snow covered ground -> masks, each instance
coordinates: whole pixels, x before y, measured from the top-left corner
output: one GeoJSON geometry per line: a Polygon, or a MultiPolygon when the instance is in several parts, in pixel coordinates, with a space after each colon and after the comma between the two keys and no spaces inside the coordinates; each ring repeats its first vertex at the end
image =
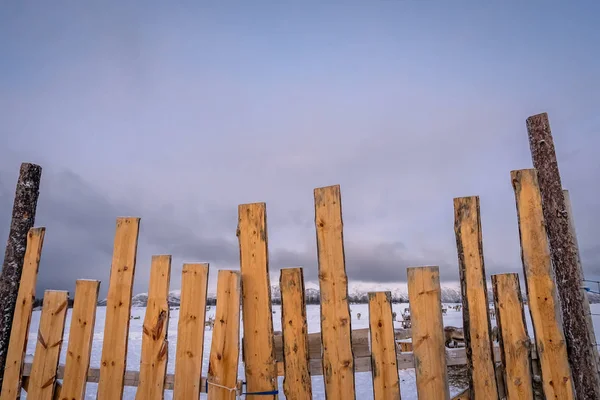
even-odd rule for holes
{"type": "MultiPolygon", "coordinates": [[[[140,318],[130,320],[129,347],[127,358],[127,370],[139,370],[142,335],[142,327],[145,311],[145,307],[133,307],[131,315],[140,318]]],[[[99,368],[100,364],[106,308],[98,306],[92,352],[91,367],[99,368]]],[[[168,373],[174,373],[175,359],[176,334],[179,315],[179,310],[173,310],[170,315],[169,330],[169,352],[168,373]]],[[[414,370],[400,370],[401,391],[403,400],[417,400],[414,370]]],[[[356,398],[365,399],[373,399],[371,372],[356,373],[356,398]]],[[[352,329],[368,328],[368,304],[351,304],[352,329]],[[361,319],[357,320],[357,313],[361,313],[361,319]]],[[[41,311],[34,311],[32,319],[27,349],[27,353],[30,357],[34,353],[41,311]]],[[[307,320],[309,333],[320,331],[320,314],[318,305],[307,305],[307,320]]],[[[444,324],[454,326],[462,327],[462,313],[449,309],[444,317],[444,324]]],[[[312,380],[314,399],[324,399],[324,386],[322,376],[314,376],[312,380]]],[[[212,331],[207,329],[205,336],[203,373],[205,377],[208,370],[208,358],[212,335],[212,331]]],[[[66,351],[68,344],[68,336],[72,309],[68,311],[64,340],[59,363],[64,364],[66,357],[66,351]]],[[[599,314],[593,316],[595,331],[600,333],[600,304],[591,304],[592,314],[599,314]]],[[[275,330],[281,330],[281,307],[273,305],[273,321],[275,330]]],[[[96,399],[97,384],[87,383],[86,399],[96,399]]],[[[135,399],[135,387],[125,387],[124,399],[135,399]]],[[[408,304],[393,304],[393,310],[398,314],[398,319],[408,304]]],[[[530,337],[533,331],[527,308],[525,311],[530,337]]],[[[283,390],[283,378],[279,377],[279,383],[280,399],[284,399],[283,390]]],[[[239,377],[243,379],[243,365],[240,360],[239,377]]],[[[165,391],[165,399],[172,399],[172,391],[165,391]]],[[[451,395],[458,393],[461,389],[451,387],[451,395]]],[[[207,317],[215,313],[214,305],[207,313],[207,317]]],[[[396,322],[396,327],[400,328],[400,322],[396,322]]],[[[206,394],[200,398],[206,399],[206,394]]],[[[27,398],[24,391],[23,398],[27,398]]],[[[492,320],[493,326],[496,320],[492,320]]]]}

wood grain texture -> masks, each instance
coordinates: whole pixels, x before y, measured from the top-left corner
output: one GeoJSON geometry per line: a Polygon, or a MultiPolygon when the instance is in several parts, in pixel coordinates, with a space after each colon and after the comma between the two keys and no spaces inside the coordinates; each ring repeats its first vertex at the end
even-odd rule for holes
{"type": "Polygon", "coordinates": [[[491,324],[488,312],[488,299],[482,240],[479,196],[454,198],[454,206],[455,220],[454,227],[457,247],[463,309],[463,327],[467,352],[468,366],[468,376],[470,392],[477,399],[498,399],[498,390],[496,382],[491,337],[491,324]]]}
{"type": "Polygon", "coordinates": [[[447,379],[445,345],[441,305],[441,293],[438,267],[413,267],[407,269],[409,300],[411,313],[413,350],[418,399],[450,399],[449,388],[447,379]]]}
{"type": "Polygon", "coordinates": [[[391,292],[377,292],[373,293],[369,293],[369,317],[371,344],[371,359],[372,369],[371,367],[375,400],[396,400],[400,399],[400,388],[397,364],[396,346],[392,316],[391,297],[391,292]]]}
{"type": "Polygon", "coordinates": [[[126,366],[126,362],[133,282],[135,271],[140,218],[117,218],[116,230],[106,309],[105,325],[100,370],[100,379],[98,385],[97,400],[121,400],[123,393],[123,383],[126,366]]]}
{"type": "Polygon", "coordinates": [[[237,387],[237,378],[239,358],[240,312],[240,305],[241,277],[239,271],[225,270],[219,270],[217,285],[217,301],[214,327],[211,345],[211,351],[209,359],[208,384],[208,397],[212,400],[230,400],[235,398],[235,391],[237,387]]]}
{"type": "Polygon", "coordinates": [[[4,372],[4,377],[0,399],[4,400],[15,399],[20,396],[21,386],[21,379],[30,325],[40,260],[45,234],[45,228],[30,228],[27,237],[27,245],[24,257],[23,266],[12,325],[10,339],[4,372]]]}
{"type": "MultiPolygon", "coordinates": [[[[370,349],[369,328],[353,329],[352,332],[352,350],[354,358],[370,356],[371,353],[370,349]]],[[[321,332],[308,333],[309,359],[321,359],[322,353],[321,332]]],[[[281,334],[276,334],[274,337],[276,358],[277,362],[283,361],[283,343],[281,334]]],[[[406,338],[410,337],[410,330],[407,332],[402,332],[400,335],[406,338]]]]}
{"type": "Polygon", "coordinates": [[[62,345],[68,302],[68,292],[64,291],[46,291],[44,297],[37,342],[28,387],[28,398],[39,400],[53,400],[59,357],[62,345]]]}
{"type": "MultiPolygon", "coordinates": [[[[61,398],[62,385],[60,382],[56,381],[55,383],[54,392],[52,399],[55,400],[65,400],[61,398]]],[[[29,388],[29,376],[24,376],[22,380],[22,389],[26,392],[28,392],[29,388]]]]}
{"type": "Polygon", "coordinates": [[[182,280],[176,354],[174,391],[173,396],[174,400],[198,399],[203,387],[201,381],[204,341],[207,291],[209,271],[209,264],[184,264],[182,274],[182,280]]]}
{"type": "Polygon", "coordinates": [[[496,322],[499,330],[498,335],[504,369],[507,394],[507,400],[533,400],[534,396],[533,389],[532,369],[530,359],[531,345],[527,329],[518,274],[514,273],[492,275],[492,282],[496,314],[496,322]]]}
{"type": "Polygon", "coordinates": [[[560,309],[552,266],[549,245],[544,226],[541,195],[538,184],[536,171],[531,169],[510,172],[515,193],[520,237],[522,262],[526,279],[529,305],[541,367],[544,392],[547,398],[568,400],[574,398],[574,388],[568,361],[567,350],[562,325],[560,309]]]}
{"type": "Polygon", "coordinates": [[[142,348],[140,364],[139,386],[136,395],[136,400],[162,400],[164,396],[164,389],[165,377],[168,359],[168,332],[169,312],[168,295],[170,282],[171,264],[171,255],[156,255],[152,257],[147,306],[143,325],[142,348]]]}
{"type": "Polygon", "coordinates": [[[309,363],[309,347],[303,274],[302,268],[287,268],[280,271],[281,308],[282,312],[281,323],[282,327],[284,376],[283,388],[287,400],[312,400],[312,384],[309,363]]]}
{"type": "MultiPolygon", "coordinates": [[[[568,215],[569,227],[573,239],[573,243],[577,256],[578,269],[580,270],[583,278],[583,269],[575,226],[575,224],[570,195],[568,190],[563,190],[563,192],[565,203],[566,211],[568,215]]],[[[584,287],[586,285],[582,285],[581,292],[582,290],[583,305],[584,313],[586,317],[587,328],[590,339],[593,343],[596,343],[596,336],[592,318],[588,295],[584,287]]],[[[600,351],[594,351],[593,353],[596,364],[595,364],[600,373],[600,351]]]]}
{"type": "Polygon", "coordinates": [[[10,225],[3,264],[0,273],[0,388],[3,384],[3,377],[6,365],[6,361],[17,300],[29,232],[34,226],[42,172],[41,166],[29,163],[22,163],[20,169],[15,192],[10,225]]]}
{"type": "Polygon", "coordinates": [[[61,393],[62,398],[66,400],[83,400],[85,397],[86,386],[91,354],[99,290],[100,286],[100,281],[90,280],[77,280],[69,334],[69,338],[67,352],[63,382],[61,393]]]}
{"type": "Polygon", "coordinates": [[[539,189],[541,194],[542,210],[552,263],[556,277],[556,287],[560,300],[567,352],[577,399],[600,399],[600,377],[594,354],[597,350],[595,338],[590,338],[584,302],[585,295],[581,290],[583,275],[578,262],[578,254],[570,228],[553,138],[547,113],[542,113],[527,118],[526,122],[533,165],[536,170],[539,189]]]}
{"type": "MultiPolygon", "coordinates": [[[[137,387],[139,384],[139,371],[135,370],[128,370],[124,375],[124,386],[137,387]]],[[[88,372],[87,381],[89,383],[98,383],[100,376],[100,368],[89,368],[88,372]]],[[[174,374],[167,374],[165,382],[165,390],[173,390],[174,386],[174,374]]],[[[23,379],[24,383],[28,379],[31,372],[31,363],[25,363],[24,368],[23,379]]],[[[65,366],[63,365],[59,365],[57,371],[57,379],[64,379],[65,366]]],[[[205,394],[207,386],[205,377],[202,377],[200,383],[201,391],[205,394]]],[[[62,387],[57,382],[56,385],[57,389],[62,387]]]]}
{"type": "Polygon", "coordinates": [[[323,362],[326,399],[355,399],[354,359],[351,344],[351,321],[348,300],[348,292],[343,239],[343,224],[340,185],[314,189],[315,207],[315,220],[317,239],[321,304],[321,331],[323,347],[323,362]]]}
{"type": "MultiPolygon", "coordinates": [[[[238,221],[237,234],[239,242],[240,256],[240,265],[242,285],[242,302],[244,341],[243,350],[246,379],[246,387],[248,392],[268,392],[277,390],[277,371],[274,353],[272,311],[271,302],[271,289],[269,273],[266,207],[265,203],[241,204],[238,209],[238,221]]],[[[266,399],[276,399],[278,395],[262,395],[266,399]]]]}

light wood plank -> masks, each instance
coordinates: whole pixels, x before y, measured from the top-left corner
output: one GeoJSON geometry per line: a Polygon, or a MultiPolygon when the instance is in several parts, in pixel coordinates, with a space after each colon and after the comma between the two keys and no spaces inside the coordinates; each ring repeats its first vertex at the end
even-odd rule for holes
{"type": "Polygon", "coordinates": [[[38,272],[41,255],[45,234],[45,227],[30,228],[27,237],[27,244],[18,294],[12,324],[10,340],[7,352],[2,389],[0,396],[0,400],[10,400],[19,398],[21,389],[21,379],[29,331],[38,272]]]}
{"type": "Polygon", "coordinates": [[[97,396],[97,400],[121,400],[123,395],[124,376],[126,368],[126,362],[133,282],[135,271],[140,218],[118,218],[117,221],[111,270],[106,309],[105,325],[97,396]]]}
{"type": "MultiPolygon", "coordinates": [[[[139,371],[127,370],[124,376],[124,386],[137,387],[139,384],[139,371]]],[[[89,383],[98,383],[100,375],[100,368],[89,368],[88,372],[87,381],[89,383]]],[[[165,381],[165,390],[173,390],[174,386],[174,374],[167,374],[165,381]]],[[[32,367],[31,363],[25,363],[23,377],[24,382],[29,379],[30,372],[32,367]]],[[[64,365],[59,365],[57,372],[57,379],[64,379],[64,365]]],[[[205,393],[207,386],[206,381],[207,381],[206,377],[201,377],[200,386],[202,393],[205,393]]],[[[61,389],[61,385],[57,381],[56,385],[57,389],[61,389]]],[[[23,388],[25,389],[25,384],[23,384],[23,388]]]]}
{"type": "Polygon", "coordinates": [[[375,400],[383,400],[400,399],[400,390],[394,330],[392,315],[391,298],[391,292],[377,292],[373,293],[369,293],[369,317],[371,337],[372,361],[372,374],[375,400]]]}
{"type": "MultiPolygon", "coordinates": [[[[370,349],[369,328],[353,329],[352,332],[352,350],[354,358],[370,356],[371,352],[370,349]]],[[[322,355],[321,332],[315,332],[308,335],[309,357],[311,359],[320,359],[322,355]]],[[[277,333],[274,337],[276,359],[278,362],[283,361],[283,342],[281,333],[277,333]]],[[[408,331],[396,334],[402,336],[407,335],[403,338],[410,338],[410,329],[408,331]]]]}
{"type": "MultiPolygon", "coordinates": [[[[55,385],[53,397],[52,396],[53,400],[61,400],[62,383],[55,381],[55,385]]],[[[28,392],[29,388],[29,376],[24,376],[22,380],[22,389],[26,392],[28,392]]],[[[57,379],[59,379],[58,377],[57,375],[57,379]]]]}
{"type": "MultiPolygon", "coordinates": [[[[446,349],[446,362],[447,366],[466,365],[467,361],[465,348],[455,348],[453,349],[446,349]]],[[[397,353],[397,366],[399,370],[410,369],[415,368],[413,353],[409,352],[401,353],[397,353]]],[[[355,372],[367,372],[371,371],[371,356],[365,356],[363,357],[356,357],[354,361],[355,368],[355,372]]],[[[139,383],[139,371],[127,370],[124,376],[124,385],[127,386],[137,387],[139,383]]],[[[318,376],[323,374],[321,359],[309,358],[309,372],[311,376],[318,376]]],[[[100,368],[89,368],[87,382],[96,384],[99,380],[100,372],[100,368]]],[[[175,378],[174,374],[167,374],[165,381],[165,390],[173,390],[175,378]]],[[[25,362],[23,372],[23,382],[29,377],[31,370],[31,363],[25,362]]],[[[283,361],[277,363],[278,373],[279,376],[284,376],[285,369],[283,361]]],[[[494,347],[494,355],[496,362],[502,362],[499,347],[494,347]]],[[[59,365],[57,373],[57,379],[63,379],[64,375],[64,365],[59,365]]],[[[206,378],[202,376],[200,386],[202,394],[206,391],[206,378]]],[[[531,356],[532,360],[537,360],[537,354],[535,350],[535,345],[532,345],[531,356]]]]}
{"type": "Polygon", "coordinates": [[[198,399],[201,392],[205,386],[201,386],[202,363],[203,359],[205,324],[207,290],[209,270],[209,264],[183,264],[180,305],[176,354],[174,391],[173,396],[175,400],[198,399]]]}
{"type": "MultiPolygon", "coordinates": [[[[241,277],[242,283],[243,341],[244,368],[246,376],[246,391],[251,392],[268,392],[277,390],[277,372],[274,354],[272,314],[268,254],[266,203],[241,204],[238,209],[238,220],[237,235],[239,240],[241,277]]],[[[278,395],[262,395],[261,398],[270,399],[276,399],[278,395]]]]}
{"type": "Polygon", "coordinates": [[[214,327],[211,345],[211,351],[209,359],[208,384],[208,397],[212,400],[230,400],[235,398],[235,392],[237,385],[237,377],[239,358],[239,338],[241,277],[239,271],[221,270],[218,272],[217,291],[217,301],[214,327]]]}
{"type": "Polygon", "coordinates": [[[170,282],[171,264],[171,255],[156,255],[152,257],[147,306],[143,327],[142,346],[140,365],[140,380],[136,396],[136,400],[162,400],[164,396],[164,387],[168,356],[168,330],[169,312],[168,295],[170,282]]]}
{"type": "Polygon", "coordinates": [[[343,224],[340,185],[326,187],[314,189],[315,207],[315,221],[317,236],[320,292],[321,298],[321,326],[323,349],[323,360],[325,388],[325,395],[327,399],[355,399],[354,357],[352,352],[351,321],[348,300],[348,292],[343,239],[343,224]]]}
{"type": "Polygon", "coordinates": [[[303,272],[302,268],[287,268],[280,271],[281,307],[282,313],[281,320],[284,349],[283,354],[285,376],[283,384],[286,399],[293,400],[312,400],[312,384],[309,367],[309,348],[305,298],[303,272]]]}
{"type": "Polygon", "coordinates": [[[52,400],[53,398],[59,357],[62,345],[68,302],[68,292],[64,291],[46,291],[44,297],[37,342],[34,356],[28,388],[28,398],[39,400],[52,400]]]}
{"type": "Polygon", "coordinates": [[[407,269],[409,300],[411,312],[413,352],[418,395],[419,399],[450,399],[446,367],[445,345],[441,305],[441,292],[439,278],[439,267],[413,267],[407,269]]]}
{"type": "Polygon", "coordinates": [[[529,305],[541,366],[544,392],[547,398],[570,400],[574,398],[573,383],[567,357],[567,352],[556,288],[542,211],[542,201],[535,170],[529,169],[510,172],[515,193],[524,271],[527,283],[529,305]]]}
{"type": "Polygon", "coordinates": [[[526,326],[521,292],[518,274],[504,274],[492,275],[492,282],[494,295],[499,342],[501,349],[504,368],[507,393],[507,400],[525,400],[534,399],[532,373],[530,358],[530,349],[531,345],[526,326]]]}
{"type": "Polygon", "coordinates": [[[83,400],[85,395],[93,338],[100,281],[92,280],[77,280],[72,314],[63,382],[61,394],[65,399],[72,400],[83,400]]]}
{"type": "Polygon", "coordinates": [[[491,337],[491,324],[488,312],[488,300],[482,240],[480,205],[478,196],[454,198],[455,223],[454,227],[457,246],[460,278],[462,290],[463,318],[463,328],[466,346],[472,350],[468,354],[468,372],[469,386],[475,398],[490,399],[498,399],[498,390],[496,382],[491,337]]]}

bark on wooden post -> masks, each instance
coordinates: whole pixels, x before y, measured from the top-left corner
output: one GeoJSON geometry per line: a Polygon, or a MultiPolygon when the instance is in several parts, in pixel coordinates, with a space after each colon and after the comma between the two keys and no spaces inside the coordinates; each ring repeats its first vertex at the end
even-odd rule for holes
{"type": "MultiPolygon", "coordinates": [[[[569,228],[572,235],[575,248],[577,254],[578,268],[581,272],[582,279],[584,278],[583,269],[581,261],[578,242],[575,228],[574,219],[570,197],[568,190],[563,190],[566,208],[569,219],[569,228]]],[[[582,283],[583,306],[585,311],[588,333],[593,344],[596,343],[596,337],[592,319],[591,311],[588,297],[583,284],[582,283]]],[[[595,366],[600,373],[600,356],[597,350],[593,352],[596,363],[595,366]]]]}
{"type": "Polygon", "coordinates": [[[0,388],[2,383],[13,318],[19,287],[26,248],[28,231],[34,226],[42,169],[39,165],[27,163],[21,164],[19,177],[16,188],[15,198],[13,207],[12,218],[0,280],[0,388]]]}
{"type": "Polygon", "coordinates": [[[542,199],[543,212],[552,260],[556,277],[556,283],[560,299],[568,356],[577,399],[600,399],[600,377],[597,372],[594,343],[588,333],[584,302],[584,295],[582,291],[583,277],[578,264],[578,255],[571,232],[553,140],[547,113],[530,116],[526,121],[533,164],[536,170],[542,199]]]}

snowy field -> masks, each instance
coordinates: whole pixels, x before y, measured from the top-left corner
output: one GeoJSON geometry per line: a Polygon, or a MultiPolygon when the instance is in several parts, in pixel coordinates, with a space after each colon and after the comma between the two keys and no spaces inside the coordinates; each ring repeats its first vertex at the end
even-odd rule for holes
{"type": "MultiPolygon", "coordinates": [[[[129,347],[127,358],[127,370],[139,370],[142,336],[142,330],[145,308],[141,307],[133,307],[131,315],[140,318],[130,320],[129,347]]],[[[90,367],[99,368],[100,364],[106,308],[98,306],[90,367]]],[[[417,400],[414,370],[399,370],[402,399],[407,400],[417,400]]],[[[179,314],[179,310],[173,310],[170,315],[169,330],[169,350],[168,373],[174,373],[175,359],[176,333],[179,314]]],[[[373,398],[371,372],[356,373],[356,397],[364,400],[373,398]]],[[[352,313],[352,329],[368,328],[368,304],[353,304],[350,306],[352,313]],[[357,313],[361,313],[361,319],[357,320],[357,313]]],[[[30,358],[34,353],[41,311],[33,311],[29,338],[27,348],[27,354],[30,358]]],[[[318,305],[307,305],[307,320],[309,333],[320,332],[320,313],[318,305]]],[[[462,327],[462,313],[449,309],[444,317],[444,326],[455,326],[462,327]]],[[[205,336],[203,371],[203,377],[207,374],[212,331],[207,328],[205,336]]],[[[318,399],[324,398],[324,385],[322,376],[316,376],[312,378],[313,392],[313,398],[318,399]]],[[[60,364],[65,363],[71,314],[71,308],[68,313],[65,331],[65,340],[61,351],[60,364]]],[[[273,305],[273,316],[274,330],[281,331],[281,307],[273,305]]],[[[600,333],[600,304],[591,304],[592,314],[599,314],[593,316],[595,331],[600,333]]],[[[96,399],[97,383],[87,383],[86,399],[96,399]]],[[[136,387],[125,387],[124,394],[124,399],[131,400],[135,398],[136,387]]],[[[394,304],[393,309],[401,320],[402,311],[409,304],[394,304]]],[[[284,400],[283,389],[283,377],[279,377],[279,398],[284,400]]],[[[533,332],[528,310],[525,310],[530,337],[533,332]]],[[[240,360],[239,376],[242,380],[244,375],[243,365],[240,360]]],[[[172,391],[166,390],[164,399],[172,399],[172,391]]],[[[216,314],[214,305],[207,313],[207,317],[216,314]]],[[[457,394],[462,389],[451,387],[451,395],[457,394]]],[[[395,328],[401,328],[400,322],[395,322],[395,328]]],[[[27,397],[24,391],[22,399],[27,397]]],[[[495,318],[491,323],[495,326],[495,318]]],[[[205,393],[201,398],[206,399],[205,393]]]]}

